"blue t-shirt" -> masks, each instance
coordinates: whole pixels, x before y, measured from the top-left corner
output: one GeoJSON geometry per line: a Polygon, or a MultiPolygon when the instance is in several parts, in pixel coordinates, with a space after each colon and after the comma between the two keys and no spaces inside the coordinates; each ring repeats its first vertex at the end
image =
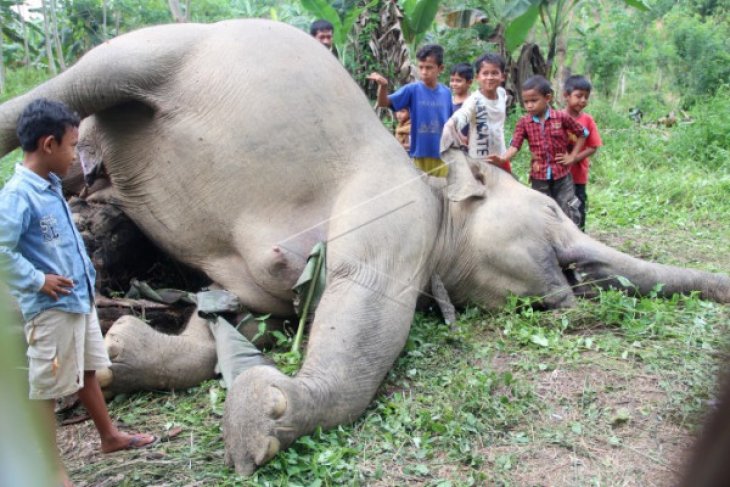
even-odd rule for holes
{"type": "Polygon", "coordinates": [[[15,174],[0,192],[0,268],[11,292],[18,300],[24,319],[28,321],[37,314],[47,309],[54,308],[73,313],[90,314],[94,291],[95,270],[86,252],[82,238],[74,224],[72,214],[62,194],[61,180],[51,172],[48,181],[20,164],[15,174]],[[45,274],[55,274],[71,279],[74,285],[69,295],[59,295],[58,301],[40,292],[45,280],[45,274]]]}
{"type": "Polygon", "coordinates": [[[419,157],[440,158],[440,143],[443,127],[453,112],[452,98],[449,89],[440,82],[434,89],[428,88],[423,82],[420,81],[403,86],[388,97],[395,111],[405,108],[409,108],[411,123],[411,140],[409,153],[411,157],[419,157]]]}

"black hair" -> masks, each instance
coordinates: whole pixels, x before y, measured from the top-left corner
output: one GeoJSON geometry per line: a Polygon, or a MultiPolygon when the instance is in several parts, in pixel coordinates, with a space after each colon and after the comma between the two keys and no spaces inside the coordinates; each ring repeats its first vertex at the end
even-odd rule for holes
{"type": "Polygon", "coordinates": [[[467,63],[458,63],[451,68],[450,75],[457,75],[464,79],[468,81],[472,81],[474,76],[474,71],[471,65],[467,63]]]}
{"type": "Polygon", "coordinates": [[[554,92],[548,80],[540,75],[534,75],[529,78],[523,83],[522,87],[522,91],[535,90],[540,93],[544,96],[550,95],[554,92]]]}
{"type": "Polygon", "coordinates": [[[318,19],[311,24],[310,29],[310,33],[313,37],[320,31],[334,31],[333,24],[326,20],[322,19],[318,19]]]}
{"type": "Polygon", "coordinates": [[[433,57],[435,60],[437,65],[439,66],[443,65],[444,48],[439,45],[433,44],[421,46],[416,55],[417,60],[421,61],[425,61],[429,57],[433,57]]]}
{"type": "Polygon", "coordinates": [[[41,98],[33,101],[26,106],[18,119],[16,126],[16,132],[22,149],[26,152],[34,152],[38,147],[38,140],[42,137],[52,135],[60,144],[68,127],[79,127],[80,119],[78,115],[70,110],[67,106],[60,102],[41,98]]]}
{"type": "Polygon", "coordinates": [[[498,67],[502,73],[505,73],[506,67],[506,63],[504,58],[500,55],[496,53],[487,52],[475,60],[474,65],[475,70],[478,74],[483,64],[490,64],[494,65],[498,67]]]}
{"type": "Polygon", "coordinates": [[[581,75],[573,75],[568,77],[565,81],[563,90],[566,95],[570,94],[576,90],[580,90],[588,92],[589,95],[592,90],[592,86],[590,82],[585,76],[581,75]]]}

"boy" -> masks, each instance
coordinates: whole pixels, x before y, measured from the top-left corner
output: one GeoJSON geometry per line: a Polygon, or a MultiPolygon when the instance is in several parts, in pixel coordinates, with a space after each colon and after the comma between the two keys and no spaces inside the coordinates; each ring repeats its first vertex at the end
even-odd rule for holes
{"type": "MultiPolygon", "coordinates": [[[[17,166],[15,174],[0,192],[0,269],[4,274],[11,292],[18,301],[25,321],[25,335],[28,345],[30,398],[45,401],[48,425],[55,425],[54,400],[78,391],[79,399],[88,411],[100,435],[102,452],[107,453],[125,449],[147,446],[156,440],[155,436],[138,434],[132,435],[118,431],[110,419],[103,396],[94,371],[109,366],[110,362],[104,346],[93,302],[95,272],[62,194],[60,177],[67,173],[74,161],[78,134],[79,118],[61,103],[39,99],[28,104],[18,120],[17,133],[24,155],[23,164],[17,166]]],[[[67,486],[72,485],[57,455],[60,480],[67,486]]]]}
{"type": "Polygon", "coordinates": [[[404,108],[395,112],[395,116],[398,124],[395,130],[395,137],[407,152],[410,148],[410,135],[411,129],[410,114],[408,108],[404,108]]]}
{"type": "MultiPolygon", "coordinates": [[[[468,145],[469,157],[489,162],[486,156],[503,154],[506,150],[504,138],[504,124],[506,116],[506,105],[507,97],[505,89],[501,85],[505,79],[505,61],[499,54],[487,53],[478,58],[474,63],[479,89],[466,99],[462,107],[455,112],[445,126],[443,136],[442,147],[447,147],[455,143],[459,145],[468,145]],[[469,130],[468,138],[463,136],[463,131],[466,126],[469,130]]],[[[510,162],[506,162],[497,166],[511,173],[510,162]]]]}
{"type": "Polygon", "coordinates": [[[410,154],[416,166],[431,175],[439,177],[446,177],[449,169],[440,158],[439,146],[443,126],[453,112],[450,90],[437,81],[443,70],[443,47],[436,45],[425,45],[417,53],[420,81],[409,83],[389,96],[386,90],[389,81],[375,71],[367,77],[378,84],[377,97],[377,107],[391,107],[396,111],[405,107],[409,108],[411,120],[410,154]]]}
{"type": "Polygon", "coordinates": [[[452,102],[455,110],[458,110],[469,96],[469,92],[474,76],[474,69],[467,63],[458,63],[452,67],[450,74],[450,79],[449,86],[452,92],[452,102]]]}
{"type": "Polygon", "coordinates": [[[510,148],[501,156],[491,155],[487,158],[491,161],[502,164],[513,157],[519,150],[526,137],[532,154],[530,177],[532,188],[553,198],[567,216],[577,224],[580,218],[578,208],[580,203],[575,196],[573,182],[569,166],[576,161],[576,157],[582,150],[588,133],[584,128],[565,113],[549,109],[553,91],[549,83],[544,77],[537,75],[527,79],[522,87],[522,96],[527,114],[520,119],[516,126],[510,148]],[[570,133],[575,135],[577,140],[571,152],[567,153],[570,133]]]}
{"type": "MultiPolygon", "coordinates": [[[[576,75],[567,78],[564,85],[564,96],[566,104],[566,113],[589,131],[584,148],[575,158],[579,161],[570,166],[576,196],[581,203],[579,209],[580,215],[579,228],[585,232],[585,226],[587,207],[586,185],[588,180],[590,162],[589,157],[593,156],[602,145],[602,141],[593,118],[582,110],[587,106],[592,89],[592,85],[584,76],[576,75]]],[[[572,137],[567,150],[571,150],[576,139],[572,137]]]]}

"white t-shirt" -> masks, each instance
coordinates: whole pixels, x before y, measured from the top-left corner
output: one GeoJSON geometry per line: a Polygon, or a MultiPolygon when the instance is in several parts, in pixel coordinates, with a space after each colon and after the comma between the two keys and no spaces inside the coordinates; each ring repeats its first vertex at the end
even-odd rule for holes
{"type": "Polygon", "coordinates": [[[468,146],[469,156],[474,159],[485,160],[488,155],[502,155],[506,150],[504,135],[504,124],[506,116],[506,104],[507,98],[506,91],[501,87],[497,87],[497,98],[493,100],[488,99],[478,90],[469,96],[464,102],[461,108],[454,113],[452,117],[457,129],[460,133],[464,126],[469,125],[468,146]]]}

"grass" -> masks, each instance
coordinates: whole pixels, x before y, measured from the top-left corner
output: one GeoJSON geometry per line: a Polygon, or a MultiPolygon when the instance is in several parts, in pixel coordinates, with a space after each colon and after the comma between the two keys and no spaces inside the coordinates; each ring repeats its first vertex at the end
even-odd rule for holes
{"type": "MultiPolygon", "coordinates": [[[[702,301],[695,296],[666,299],[638,298],[607,290],[592,301],[581,301],[576,308],[557,312],[534,312],[527,300],[513,298],[500,311],[464,310],[454,334],[432,314],[417,314],[406,346],[370,407],[355,423],[304,437],[246,480],[224,466],[220,423],[225,390],[214,380],[189,390],[118,397],[110,405],[111,415],[128,429],[150,431],[164,437],[154,448],[105,456],[98,454],[94,427],[88,422],[62,427],[58,436],[63,456],[77,485],[110,486],[176,485],[262,486],[397,485],[452,486],[489,485],[510,486],[543,485],[560,486],[671,485],[707,404],[712,397],[716,371],[725,356],[730,307],[702,301]]],[[[604,141],[591,172],[588,232],[623,251],[662,262],[727,272],[730,268],[730,227],[725,216],[730,214],[730,119],[730,103],[723,93],[691,110],[692,121],[669,129],[633,125],[624,115],[626,106],[612,111],[608,103],[593,99],[589,111],[596,119],[604,141]]],[[[526,147],[514,161],[515,173],[525,181],[529,156],[526,147]]],[[[18,77],[16,93],[35,82],[28,73],[18,77]]],[[[0,179],[13,169],[7,157],[0,162],[0,179]]],[[[282,352],[274,356],[288,368],[291,357],[282,352]]]]}

